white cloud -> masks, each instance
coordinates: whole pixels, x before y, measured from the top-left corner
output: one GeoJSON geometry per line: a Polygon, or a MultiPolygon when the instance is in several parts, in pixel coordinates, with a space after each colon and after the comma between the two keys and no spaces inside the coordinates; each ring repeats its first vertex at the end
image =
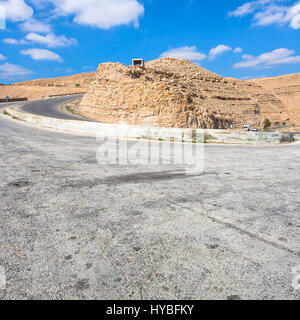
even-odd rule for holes
{"type": "Polygon", "coordinates": [[[300,1],[293,6],[288,9],[287,14],[285,20],[289,22],[291,27],[291,28],[296,29],[300,29],[300,1]]]}
{"type": "Polygon", "coordinates": [[[25,39],[34,43],[37,43],[48,46],[48,47],[52,48],[64,46],[69,46],[73,44],[77,44],[77,41],[74,39],[69,39],[63,35],[59,36],[54,35],[56,34],[51,33],[44,36],[36,33],[31,33],[27,35],[26,35],[25,39]]]}
{"type": "Polygon", "coordinates": [[[44,60],[48,60],[62,62],[62,58],[57,54],[51,51],[44,49],[38,49],[34,48],[36,49],[31,49],[19,51],[23,55],[28,55],[34,60],[39,60],[37,61],[44,60]]]}
{"type": "Polygon", "coordinates": [[[37,44],[45,45],[48,47],[52,48],[59,47],[63,47],[72,45],[77,44],[77,43],[76,39],[70,39],[68,38],[63,35],[58,36],[54,35],[56,34],[50,33],[46,35],[42,35],[35,33],[30,33],[25,36],[25,39],[18,40],[13,38],[6,38],[2,40],[4,43],[13,45],[22,44],[39,43],[37,44]]]}
{"type": "Polygon", "coordinates": [[[33,71],[26,69],[18,65],[16,65],[8,63],[3,63],[5,64],[0,65],[0,76],[4,78],[14,77],[19,76],[23,76],[28,75],[33,73],[33,71]]]}
{"type": "Polygon", "coordinates": [[[108,29],[114,26],[125,25],[132,23],[137,27],[139,23],[139,19],[144,13],[144,6],[137,0],[62,0],[48,0],[55,5],[55,10],[56,14],[61,16],[74,15],[74,22],[80,24],[92,26],[104,29],[108,29]]]}
{"type": "Polygon", "coordinates": [[[12,45],[17,44],[20,42],[18,40],[11,38],[6,38],[1,41],[7,44],[14,44],[12,45]]]}
{"type": "Polygon", "coordinates": [[[20,44],[28,44],[28,42],[27,41],[23,39],[19,40],[12,38],[6,38],[1,41],[7,44],[15,45],[20,44]]]}
{"type": "Polygon", "coordinates": [[[46,33],[50,33],[51,31],[51,27],[49,24],[33,19],[29,19],[20,25],[21,30],[24,32],[31,32],[46,33]]]}
{"type": "Polygon", "coordinates": [[[265,26],[273,24],[281,24],[285,23],[286,12],[286,8],[278,6],[272,5],[259,12],[257,12],[254,16],[254,25],[261,26],[265,26]]]}
{"type": "Polygon", "coordinates": [[[183,47],[175,48],[161,54],[160,57],[163,58],[169,57],[172,58],[176,58],[187,59],[193,61],[201,61],[207,58],[208,57],[204,54],[200,52],[198,52],[196,46],[188,47],[190,46],[185,46],[183,47]]]}
{"type": "Polygon", "coordinates": [[[267,78],[267,75],[262,75],[258,76],[245,76],[239,79],[244,80],[259,79],[267,78]]]}
{"type": "Polygon", "coordinates": [[[281,1],[279,0],[257,0],[255,1],[247,2],[240,6],[236,9],[233,11],[229,12],[229,16],[240,17],[244,16],[248,14],[254,13],[259,8],[269,4],[272,2],[281,1]]]}
{"type": "Polygon", "coordinates": [[[215,59],[217,55],[220,55],[224,53],[232,50],[231,47],[230,47],[222,44],[210,50],[209,55],[209,59],[211,60],[215,59]]]}
{"type": "Polygon", "coordinates": [[[249,55],[243,55],[243,61],[235,64],[233,68],[253,68],[257,67],[264,68],[276,65],[300,63],[300,55],[296,56],[294,50],[289,50],[284,48],[280,48],[260,55],[256,57],[249,55]]]}
{"type": "Polygon", "coordinates": [[[25,3],[28,1],[39,10],[50,10],[50,6],[54,6],[54,16],[74,16],[73,22],[83,25],[91,26],[104,29],[108,29],[115,26],[133,24],[137,28],[139,24],[139,20],[144,14],[144,7],[140,0],[56,0],[29,0],[25,2],[24,0],[0,0],[0,4],[4,6],[7,19],[16,22],[25,22],[19,26],[25,32],[49,33],[52,27],[48,24],[43,22],[37,21],[32,17],[34,12],[31,6],[25,3]]]}
{"type": "Polygon", "coordinates": [[[197,50],[196,46],[186,46],[172,49],[161,54],[160,57],[163,58],[169,57],[176,58],[186,59],[197,62],[207,59],[212,60],[214,60],[217,56],[222,54],[226,52],[232,51],[232,48],[228,46],[222,44],[210,50],[208,55],[202,53],[197,50]]]}
{"type": "Polygon", "coordinates": [[[24,21],[32,17],[33,13],[33,9],[29,6],[22,0],[9,0],[5,1],[0,1],[0,5],[4,8],[5,12],[6,18],[7,19],[14,22],[24,21]]]}
{"type": "Polygon", "coordinates": [[[236,53],[242,53],[243,51],[243,49],[239,47],[235,48],[233,52],[236,53]]]}
{"type": "Polygon", "coordinates": [[[265,26],[275,24],[280,25],[289,24],[290,27],[294,29],[300,29],[300,1],[295,1],[292,5],[288,6],[279,4],[281,2],[285,2],[285,0],[257,0],[255,1],[247,2],[233,11],[229,12],[229,16],[239,17],[243,17],[244,15],[251,14],[253,15],[254,25],[261,26],[265,26]]]}
{"type": "Polygon", "coordinates": [[[0,54],[0,61],[6,60],[8,58],[4,56],[5,55],[0,54]]]}

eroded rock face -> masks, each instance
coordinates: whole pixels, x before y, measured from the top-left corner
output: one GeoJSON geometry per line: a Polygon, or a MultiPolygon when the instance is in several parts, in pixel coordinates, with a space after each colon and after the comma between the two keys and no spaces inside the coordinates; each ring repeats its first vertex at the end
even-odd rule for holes
{"type": "Polygon", "coordinates": [[[146,63],[145,68],[126,66],[119,63],[105,63],[100,65],[87,93],[84,97],[78,111],[83,115],[89,118],[108,123],[118,123],[123,122],[130,124],[165,127],[186,128],[239,128],[246,123],[260,128],[270,109],[271,120],[282,121],[282,114],[284,107],[280,101],[271,94],[267,94],[262,88],[253,84],[237,80],[226,79],[186,60],[169,58],[165,58],[152,61],[146,63]]]}
{"type": "Polygon", "coordinates": [[[286,124],[296,125],[300,125],[300,74],[290,74],[277,77],[261,79],[249,80],[249,83],[253,83],[262,87],[273,95],[281,101],[285,106],[284,115],[286,124]]]}

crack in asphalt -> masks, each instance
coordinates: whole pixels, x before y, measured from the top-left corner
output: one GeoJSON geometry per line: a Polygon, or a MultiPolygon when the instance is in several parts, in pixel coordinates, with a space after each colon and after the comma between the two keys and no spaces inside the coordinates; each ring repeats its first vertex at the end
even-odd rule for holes
{"type": "MultiPolygon", "coordinates": [[[[239,232],[240,234],[249,236],[251,238],[259,241],[272,246],[280,250],[282,250],[288,253],[296,256],[300,259],[300,252],[297,251],[283,245],[271,240],[269,240],[257,234],[250,231],[244,229],[231,222],[224,221],[214,216],[212,216],[206,213],[200,213],[200,214],[201,215],[209,219],[213,222],[216,223],[221,224],[226,227],[234,230],[239,232]]],[[[197,214],[199,214],[199,212],[196,211],[190,208],[183,208],[189,210],[190,210],[197,214]]]]}

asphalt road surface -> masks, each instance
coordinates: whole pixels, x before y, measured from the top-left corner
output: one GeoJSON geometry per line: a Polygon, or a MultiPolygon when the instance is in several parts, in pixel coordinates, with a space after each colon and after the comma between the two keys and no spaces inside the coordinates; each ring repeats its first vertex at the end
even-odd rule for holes
{"type": "Polygon", "coordinates": [[[78,115],[72,114],[68,112],[62,108],[63,104],[72,99],[79,98],[83,95],[75,95],[71,97],[68,96],[56,98],[39,100],[28,102],[24,104],[21,109],[28,113],[34,114],[46,117],[50,117],[54,118],[70,120],[87,120],[78,115]]]}
{"type": "MultiPolygon", "coordinates": [[[[193,176],[182,173],[181,166],[169,165],[120,165],[98,164],[96,156],[100,143],[94,138],[61,133],[38,128],[0,114],[0,266],[4,267],[7,287],[0,289],[0,298],[7,299],[300,299],[300,293],[296,282],[300,263],[300,144],[295,144],[271,147],[229,146],[205,145],[205,171],[193,176]]],[[[174,144],[175,153],[182,144],[174,144]]],[[[147,149],[147,141],[140,147],[147,149]]]]}

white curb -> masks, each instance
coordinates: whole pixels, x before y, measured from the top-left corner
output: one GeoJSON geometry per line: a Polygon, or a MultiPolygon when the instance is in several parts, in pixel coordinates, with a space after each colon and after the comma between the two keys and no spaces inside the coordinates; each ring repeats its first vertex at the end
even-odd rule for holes
{"type": "Polygon", "coordinates": [[[216,129],[200,129],[194,130],[190,129],[150,127],[130,125],[120,125],[74,120],[66,120],[40,116],[23,112],[7,107],[4,112],[18,119],[40,126],[74,133],[108,137],[118,137],[140,139],[148,139],[169,141],[190,142],[196,142],[240,144],[262,144],[271,143],[276,144],[294,141],[294,135],[291,133],[267,132],[257,132],[235,131],[216,129]]]}

